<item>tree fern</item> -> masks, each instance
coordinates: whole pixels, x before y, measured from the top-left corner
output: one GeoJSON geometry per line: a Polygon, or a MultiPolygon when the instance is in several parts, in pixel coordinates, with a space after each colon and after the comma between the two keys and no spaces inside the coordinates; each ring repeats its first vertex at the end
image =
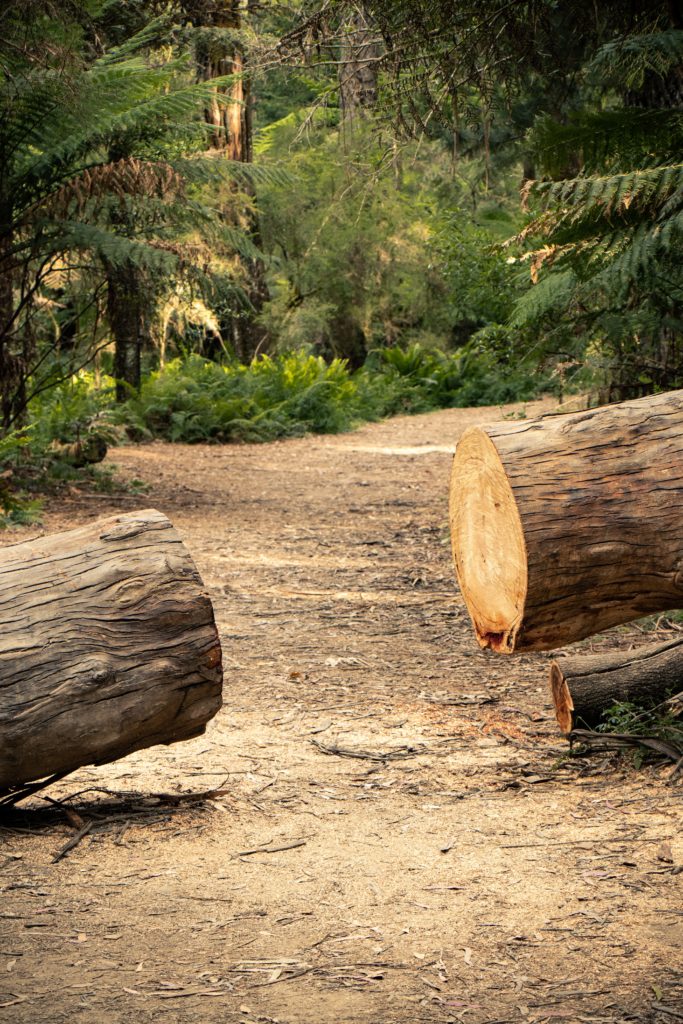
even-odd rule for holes
{"type": "MultiPolygon", "coordinates": [[[[254,260],[258,250],[236,221],[229,225],[203,192],[218,181],[248,180],[249,171],[232,169],[224,159],[203,159],[191,153],[203,139],[201,113],[206,102],[231,103],[228,95],[215,90],[230,84],[233,76],[196,83],[189,58],[158,52],[153,61],[144,50],[165,29],[160,21],[88,65],[76,54],[70,63],[38,59],[30,49],[13,63],[13,73],[0,80],[4,116],[0,124],[0,274],[11,284],[0,295],[0,391],[6,426],[20,413],[23,389],[15,383],[35,365],[45,366],[45,352],[33,342],[40,290],[49,286],[57,266],[62,280],[73,274],[90,274],[97,295],[96,277],[114,269],[139,268],[149,279],[169,282],[178,273],[208,291],[215,286],[227,300],[242,303],[239,275],[225,258],[215,259],[213,250],[219,242],[225,251],[254,260]],[[191,152],[180,146],[185,135],[191,152]]],[[[61,32],[48,15],[35,31],[61,32]]]]}
{"type": "Polygon", "coordinates": [[[595,83],[601,75],[612,87],[611,106],[579,110],[561,125],[546,117],[536,124],[529,137],[542,167],[551,177],[578,160],[582,171],[574,177],[528,182],[524,199],[535,211],[516,241],[528,248],[521,260],[529,266],[534,286],[516,307],[515,324],[544,323],[550,337],[558,339],[564,330],[568,345],[576,346],[582,337],[586,351],[601,349],[618,397],[636,393],[638,388],[683,385],[683,346],[680,341],[683,304],[683,114],[681,107],[683,32],[674,30],[624,37],[601,48],[585,69],[586,80],[595,83]],[[573,342],[566,331],[573,324],[573,342]]]}

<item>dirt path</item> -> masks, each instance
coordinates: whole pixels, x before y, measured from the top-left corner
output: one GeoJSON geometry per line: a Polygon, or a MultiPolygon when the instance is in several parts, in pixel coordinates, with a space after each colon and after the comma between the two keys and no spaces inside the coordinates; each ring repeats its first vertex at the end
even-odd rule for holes
{"type": "Polygon", "coordinates": [[[246,447],[146,445],[113,453],[123,476],[145,478],[152,486],[145,498],[74,495],[46,515],[45,530],[56,530],[120,509],[154,505],[169,514],[189,546],[214,600],[225,652],[225,707],[200,740],[139,753],[112,766],[81,770],[49,793],[71,803],[92,831],[56,864],[52,859],[74,833],[62,810],[37,799],[0,826],[0,1019],[15,1022],[148,1022],[330,1024],[565,1022],[677,1024],[683,1017],[683,934],[680,790],[666,786],[662,770],[636,774],[603,760],[565,762],[546,696],[546,657],[503,658],[478,652],[451,575],[445,500],[451,450],[463,426],[499,416],[495,410],[455,410],[364,427],[358,433],[246,447]],[[172,795],[212,793],[178,801],[172,795]]]}

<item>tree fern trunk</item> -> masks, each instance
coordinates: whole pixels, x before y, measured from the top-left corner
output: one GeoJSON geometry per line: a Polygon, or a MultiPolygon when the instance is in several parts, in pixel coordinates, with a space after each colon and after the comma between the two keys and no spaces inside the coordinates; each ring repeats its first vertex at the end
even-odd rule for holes
{"type": "Polygon", "coordinates": [[[141,359],[143,348],[151,343],[148,308],[151,302],[142,285],[139,269],[129,263],[123,266],[108,266],[107,271],[107,314],[114,342],[114,376],[116,380],[116,398],[118,402],[126,401],[132,391],[139,390],[141,382],[141,359]]]}
{"type": "Polygon", "coordinates": [[[10,253],[12,244],[11,228],[0,223],[0,409],[3,431],[10,427],[12,416],[12,397],[15,385],[15,378],[10,351],[10,332],[14,310],[12,265],[10,253]]]}

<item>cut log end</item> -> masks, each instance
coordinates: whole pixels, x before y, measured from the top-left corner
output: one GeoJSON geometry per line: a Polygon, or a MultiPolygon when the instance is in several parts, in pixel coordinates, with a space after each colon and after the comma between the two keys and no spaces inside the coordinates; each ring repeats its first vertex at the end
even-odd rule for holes
{"type": "Polygon", "coordinates": [[[480,428],[470,428],[463,436],[456,449],[450,487],[450,519],[453,553],[459,584],[480,645],[501,653],[512,653],[522,620],[527,589],[527,565],[525,541],[516,502],[507,475],[494,445],[488,435],[480,428]]]}
{"type": "Polygon", "coordinates": [[[577,727],[593,729],[599,725],[606,711],[615,704],[630,703],[651,707],[662,702],[683,689],[683,638],[675,637],[665,642],[623,652],[608,651],[604,653],[587,655],[571,655],[550,663],[550,685],[558,724],[565,736],[577,727]]]}
{"type": "Polygon", "coordinates": [[[563,672],[557,661],[552,661],[550,669],[550,683],[557,721],[560,729],[563,734],[567,735],[572,731],[574,723],[574,706],[569,688],[563,672]]]}

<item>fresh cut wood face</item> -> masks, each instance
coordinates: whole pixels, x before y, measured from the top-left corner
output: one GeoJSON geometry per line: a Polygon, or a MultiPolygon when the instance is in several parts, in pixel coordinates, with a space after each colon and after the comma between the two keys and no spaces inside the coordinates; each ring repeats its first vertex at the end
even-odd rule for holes
{"type": "Polygon", "coordinates": [[[462,437],[457,450],[457,472],[452,473],[449,505],[454,560],[459,583],[472,618],[480,644],[502,652],[514,645],[515,637],[521,623],[527,590],[527,572],[524,536],[512,488],[493,443],[484,430],[471,427],[462,437]]]}
{"type": "Polygon", "coordinates": [[[641,616],[683,605],[683,390],[580,413],[473,429],[464,435],[456,450],[451,479],[451,522],[454,559],[460,584],[480,645],[504,652],[552,649],[641,616]]]}
{"type": "Polygon", "coordinates": [[[190,556],[168,518],[154,509],[109,517],[79,529],[0,549],[0,787],[12,786],[90,763],[104,763],[151,744],[172,742],[198,735],[221,706],[222,671],[221,652],[211,602],[190,556]]]}

